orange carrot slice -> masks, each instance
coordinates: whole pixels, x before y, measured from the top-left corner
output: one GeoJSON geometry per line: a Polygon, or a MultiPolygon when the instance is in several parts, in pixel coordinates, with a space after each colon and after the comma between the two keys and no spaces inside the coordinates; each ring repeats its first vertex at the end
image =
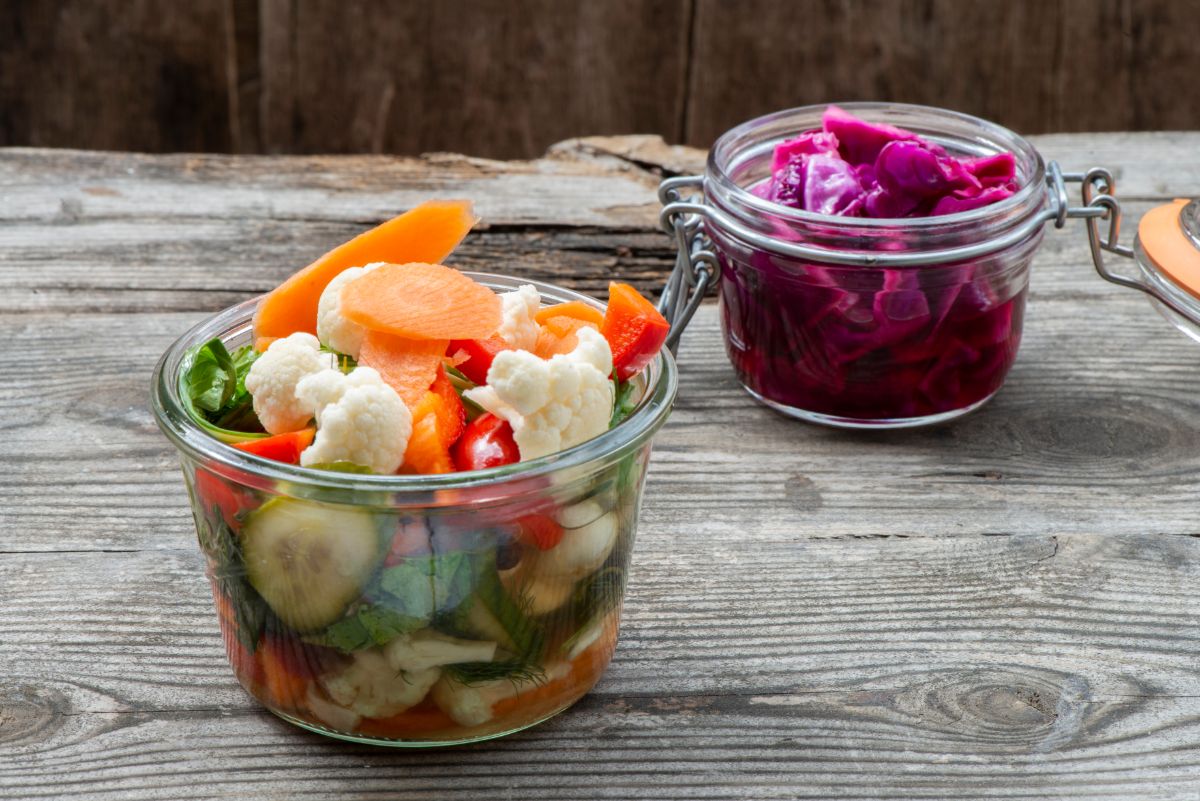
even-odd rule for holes
{"type": "Polygon", "coordinates": [[[282,337],[301,331],[315,334],[318,302],[322,291],[333,278],[347,268],[375,262],[424,262],[441,263],[464,238],[476,221],[469,201],[429,201],[376,227],[335,248],[292,276],[262,299],[255,316],[254,329],[258,337],[282,337]]]}
{"type": "Polygon", "coordinates": [[[448,450],[464,432],[466,425],[466,412],[465,407],[458,393],[451,382],[443,366],[439,365],[436,377],[429,390],[439,396],[443,402],[440,410],[439,431],[448,450]]]}
{"type": "Polygon", "coordinates": [[[452,268],[437,264],[409,263],[384,265],[348,283],[340,293],[340,310],[344,317],[369,329],[416,339],[471,339],[487,337],[498,329],[501,322],[501,301],[494,292],[452,268]]]}
{"type": "Polygon", "coordinates": [[[357,727],[357,731],[369,736],[402,738],[457,728],[457,724],[444,712],[427,699],[416,706],[397,715],[386,718],[364,718],[357,727]]]}
{"type": "Polygon", "coordinates": [[[360,348],[358,363],[377,370],[385,382],[394,389],[411,411],[423,397],[436,377],[448,344],[449,340],[411,339],[369,329],[360,348]]]}
{"type": "Polygon", "coordinates": [[[426,393],[413,410],[413,429],[407,447],[400,473],[435,474],[454,472],[454,468],[447,441],[446,420],[449,413],[441,396],[431,391],[426,393]]]}
{"type": "Polygon", "coordinates": [[[581,301],[571,301],[541,308],[535,315],[535,320],[541,324],[554,317],[561,316],[570,317],[590,323],[599,329],[603,322],[604,316],[602,312],[594,307],[581,301]]]}
{"type": "Polygon", "coordinates": [[[577,318],[564,316],[553,316],[544,321],[533,353],[546,360],[554,355],[570,353],[578,344],[577,332],[580,328],[587,327],[597,328],[594,324],[577,318]]]}

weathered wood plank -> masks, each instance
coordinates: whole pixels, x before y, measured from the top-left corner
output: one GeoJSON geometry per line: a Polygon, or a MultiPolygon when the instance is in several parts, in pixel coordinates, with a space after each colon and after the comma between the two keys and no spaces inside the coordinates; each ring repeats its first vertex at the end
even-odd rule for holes
{"type": "Polygon", "coordinates": [[[397,4],[368,0],[299,3],[269,0],[261,5],[264,142],[268,152],[420,152],[436,148],[485,156],[518,157],[540,153],[553,142],[582,133],[657,132],[680,139],[688,39],[687,13],[691,0],[624,0],[595,4],[560,3],[555,0],[452,0],[429,4],[397,4]]]}
{"type": "Polygon", "coordinates": [[[0,11],[0,144],[158,151],[230,151],[236,144],[234,111],[230,104],[232,3],[225,0],[200,0],[184,3],[114,0],[28,0],[4,3],[0,11]]]}
{"type": "Polygon", "coordinates": [[[1165,0],[1066,0],[994,3],[987,0],[907,0],[898,3],[873,0],[751,0],[737,3],[697,0],[685,142],[706,147],[721,132],[744,120],[784,108],[839,100],[876,99],[945,107],[980,116],[1022,132],[1143,130],[1196,127],[1195,104],[1180,102],[1179,88],[1200,70],[1200,54],[1193,45],[1200,33],[1200,21],[1187,4],[1165,0]]]}
{"type": "Polygon", "coordinates": [[[15,799],[69,791],[85,798],[163,797],[205,772],[202,797],[243,796],[255,792],[301,796],[353,791],[472,799],[491,792],[533,798],[1021,798],[1051,792],[1081,799],[1154,788],[1161,798],[1184,798],[1200,775],[1200,687],[1193,664],[1200,645],[1200,540],[1076,535],[838,542],[770,536],[750,528],[736,542],[695,535],[679,518],[643,527],[629,590],[621,646],[606,678],[580,706],[550,724],[503,742],[445,753],[395,755],[321,741],[274,722],[239,691],[228,673],[198,558],[190,554],[74,554],[0,559],[0,639],[0,716],[10,721],[0,740],[10,757],[0,764],[0,792],[15,799]],[[722,583],[710,581],[715,565],[721,565],[722,583]]]}
{"type": "MultiPolygon", "coordinates": [[[[1111,532],[1198,533],[1194,500],[1200,489],[1200,406],[1195,399],[1195,345],[1169,328],[1139,297],[1114,289],[1081,313],[1081,299],[1034,294],[1020,357],[1008,384],[991,405],[952,427],[879,436],[851,435],[796,424],[758,406],[740,390],[723,355],[715,307],[704,307],[683,341],[680,402],[658,442],[644,515],[652,524],[683,515],[704,536],[727,537],[731,526],[816,536],[845,537],[891,534],[931,536],[992,533],[1111,532]],[[739,449],[727,446],[732,428],[737,427],[739,449]]],[[[0,320],[0,336],[29,361],[0,392],[6,467],[0,470],[0,490],[16,504],[0,507],[0,522],[22,535],[5,546],[19,550],[187,547],[193,537],[183,509],[185,498],[171,449],[157,432],[146,406],[150,369],[168,343],[200,314],[74,315],[64,320],[33,313],[0,320]]]]}
{"type": "MultiPolygon", "coordinates": [[[[0,189],[7,201],[0,210],[0,312],[61,311],[214,310],[273,286],[294,269],[369,225],[433,195],[474,197],[484,222],[454,257],[464,269],[495,269],[560,282],[592,292],[602,291],[608,280],[619,276],[648,291],[659,285],[673,264],[671,240],[657,230],[656,168],[689,172],[703,163],[697,150],[668,148],[655,138],[616,137],[563,142],[544,160],[510,163],[438,155],[421,159],[161,157],[9,149],[0,152],[0,189]],[[215,270],[223,276],[219,287],[212,283],[215,270]]],[[[1043,153],[1074,170],[1097,164],[1113,167],[1132,223],[1156,201],[1200,193],[1200,169],[1192,155],[1200,146],[1200,134],[1114,134],[1035,138],[1043,153]]],[[[1106,289],[1091,273],[1081,226],[1074,224],[1064,232],[1050,232],[1037,261],[1047,292],[1096,293],[1106,289]]]]}
{"type": "MultiPolygon", "coordinates": [[[[755,405],[737,386],[723,355],[715,305],[704,307],[682,344],[679,405],[656,443],[618,655],[603,682],[577,709],[531,732],[492,744],[429,754],[396,754],[324,741],[293,730],[257,709],[234,684],[224,661],[175,457],[146,409],[150,368],[169,341],[212,309],[254,294],[338,240],[405,205],[461,185],[500,221],[472,236],[458,263],[596,288],[609,274],[635,272],[649,285],[669,266],[669,242],[655,231],[654,165],[686,170],[693,154],[640,141],[594,139],[558,148],[550,159],[510,165],[448,156],[422,159],[239,159],[0,151],[0,337],[19,358],[0,386],[0,797],[105,799],[187,797],[688,798],[1111,798],[1192,799],[1200,782],[1200,539],[1194,516],[1200,469],[1194,344],[1170,330],[1138,296],[1098,281],[1087,264],[1080,231],[1050,232],[1036,262],[1023,350],[1007,386],[990,406],[950,427],[869,437],[800,426],[755,405]]],[[[1156,199],[1200,192],[1199,135],[1039,137],[1041,149],[1076,169],[1096,160],[1117,166],[1134,219],[1156,199]]]]}

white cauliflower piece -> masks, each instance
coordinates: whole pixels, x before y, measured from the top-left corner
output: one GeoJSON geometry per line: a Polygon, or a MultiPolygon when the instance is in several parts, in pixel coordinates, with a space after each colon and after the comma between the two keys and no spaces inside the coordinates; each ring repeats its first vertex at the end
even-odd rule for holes
{"type": "Polygon", "coordinates": [[[496,642],[459,639],[431,629],[425,629],[409,634],[402,634],[393,639],[384,646],[384,655],[396,671],[422,671],[430,668],[466,662],[490,662],[494,659],[497,646],[496,642]]]}
{"type": "Polygon", "coordinates": [[[344,461],[368,467],[374,472],[384,474],[393,473],[400,467],[412,430],[411,412],[392,387],[384,382],[376,370],[360,365],[347,375],[336,369],[327,369],[307,377],[297,385],[295,392],[298,403],[314,412],[317,423],[317,432],[312,444],[301,453],[300,460],[303,466],[344,461]]]}
{"type": "Polygon", "coordinates": [[[307,333],[294,333],[286,337],[272,342],[266,351],[251,366],[245,380],[245,386],[252,396],[253,408],[266,431],[273,434],[295,431],[303,427],[312,419],[314,410],[296,397],[296,387],[303,379],[332,367],[334,356],[320,352],[318,339],[307,333]]]}
{"type": "Polygon", "coordinates": [[[339,706],[363,717],[389,717],[405,711],[421,701],[441,676],[441,669],[435,668],[422,671],[399,672],[394,669],[378,648],[356,652],[352,663],[341,672],[331,676],[324,676],[319,680],[329,697],[339,706]]]}
{"type": "Polygon", "coordinates": [[[605,338],[593,328],[583,327],[577,333],[579,343],[573,351],[544,360],[531,353],[517,350],[500,352],[489,369],[487,385],[465,391],[464,395],[485,409],[510,423],[523,461],[554,453],[581,443],[607,430],[614,403],[612,384],[609,378],[613,368],[611,351],[605,338]]]}
{"type": "Polygon", "coordinates": [[[319,299],[316,326],[318,339],[327,347],[340,353],[346,354],[357,360],[366,331],[364,327],[343,317],[340,308],[340,294],[345,285],[383,265],[382,261],[359,267],[352,267],[344,270],[332,279],[326,286],[319,299]]]}
{"type": "Polygon", "coordinates": [[[531,351],[535,348],[540,330],[540,326],[534,318],[541,305],[540,292],[531,285],[522,285],[516,290],[500,295],[502,316],[502,321],[497,331],[498,335],[511,346],[520,350],[531,351]]]}

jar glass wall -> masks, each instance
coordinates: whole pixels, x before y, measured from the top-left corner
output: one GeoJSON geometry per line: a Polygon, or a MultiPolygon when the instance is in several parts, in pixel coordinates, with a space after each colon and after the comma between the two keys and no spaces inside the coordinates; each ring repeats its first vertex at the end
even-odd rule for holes
{"type": "MultiPolygon", "coordinates": [[[[226,446],[194,426],[179,401],[178,374],[187,350],[217,335],[233,348],[250,341],[254,301],[226,311],[188,332],[164,356],[155,375],[154,408],[160,425],[178,449],[227,653],[240,684],[269,710],[301,726],[341,738],[400,746],[442,745],[491,738],[532,725],[570,706],[596,683],[613,655],[652,436],[668,415],[676,388],[674,364],[665,353],[646,370],[640,403],[625,421],[599,437],[553,456],[488,470],[438,476],[379,476],[312,470],[261,459],[226,446]]],[[[538,284],[546,303],[589,299],[565,290],[538,284]]],[[[475,274],[475,280],[499,290],[525,282],[475,274]]]]}
{"type": "Polygon", "coordinates": [[[958,214],[924,218],[878,219],[825,216],[779,206],[750,191],[768,177],[772,151],[780,141],[820,127],[824,106],[790,110],[747,122],[723,135],[711,150],[704,182],[705,202],[721,214],[707,218],[704,226],[721,266],[719,297],[727,351],[740,381],[751,394],[778,410],[806,420],[849,427],[897,427],[927,424],[953,418],[981,405],[1000,388],[1016,356],[1022,329],[1030,263],[1043,235],[1041,229],[983,257],[946,264],[843,265],[785,255],[749,241],[738,228],[779,243],[795,243],[883,258],[975,245],[1004,237],[1043,214],[1048,205],[1043,160],[1029,143],[1008,130],[971,117],[931,108],[882,104],[846,104],[846,110],[865,119],[905,128],[961,157],[1011,152],[1016,160],[1018,191],[1001,202],[958,214]]]}

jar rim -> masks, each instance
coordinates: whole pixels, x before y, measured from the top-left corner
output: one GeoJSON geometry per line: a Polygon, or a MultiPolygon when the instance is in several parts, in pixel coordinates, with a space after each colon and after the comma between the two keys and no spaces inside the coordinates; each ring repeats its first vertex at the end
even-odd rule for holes
{"type": "MultiPolygon", "coordinates": [[[[1026,139],[1007,128],[971,115],[935,107],[913,104],[854,101],[855,102],[814,104],[782,110],[748,120],[726,131],[713,144],[706,161],[705,184],[707,192],[710,180],[725,197],[754,213],[772,216],[790,223],[835,226],[862,231],[886,231],[901,228],[912,231],[979,222],[1004,217],[1046,195],[1046,167],[1040,152],[1026,139]],[[1015,193],[997,203],[951,214],[925,217],[867,218],[820,214],[775,203],[754,194],[734,180],[727,168],[732,158],[745,148],[732,149],[739,140],[755,131],[792,118],[818,117],[832,104],[870,120],[880,112],[923,117],[933,125],[940,121],[974,128],[997,144],[1002,143],[1022,163],[1032,167],[1015,193]]],[[[755,143],[755,149],[767,147],[772,150],[776,142],[815,129],[803,126],[755,143]]]]}
{"type": "MultiPolygon", "coordinates": [[[[677,369],[670,351],[662,350],[646,369],[646,388],[638,404],[623,422],[595,437],[571,448],[524,462],[481,470],[435,475],[381,475],[346,473],[309,468],[270,460],[236,449],[205,432],[188,414],[181,397],[179,372],[187,352],[192,348],[217,336],[231,338],[250,331],[253,314],[265,295],[260,295],[208,316],[177,338],[158,360],[152,378],[151,408],[159,427],[177,449],[193,459],[218,464],[239,474],[269,481],[282,481],[316,490],[418,493],[439,490],[470,489],[528,479],[584,465],[602,457],[618,457],[640,446],[663,425],[677,394],[677,369]]],[[[606,306],[588,295],[546,283],[493,274],[463,271],[465,275],[493,289],[513,289],[526,284],[533,285],[543,295],[559,303],[577,299],[603,312],[606,306]]]]}

